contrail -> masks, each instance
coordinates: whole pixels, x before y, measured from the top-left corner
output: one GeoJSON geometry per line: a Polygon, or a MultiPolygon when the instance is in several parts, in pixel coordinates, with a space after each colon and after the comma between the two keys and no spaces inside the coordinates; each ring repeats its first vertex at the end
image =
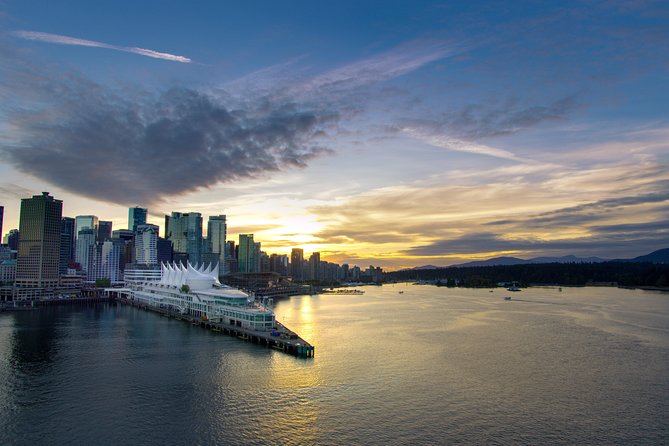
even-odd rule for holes
{"type": "Polygon", "coordinates": [[[94,41],[41,32],[27,31],[16,31],[11,33],[14,36],[24,39],[66,45],[71,45],[92,47],[103,48],[132,53],[149,57],[184,63],[190,63],[192,60],[186,57],[165,53],[158,52],[153,50],[136,47],[128,47],[113,45],[101,42],[94,41]]]}

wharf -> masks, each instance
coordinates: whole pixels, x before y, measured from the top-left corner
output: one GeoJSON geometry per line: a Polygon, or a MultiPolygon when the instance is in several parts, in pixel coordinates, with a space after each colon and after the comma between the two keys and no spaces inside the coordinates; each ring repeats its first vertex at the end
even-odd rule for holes
{"type": "Polygon", "coordinates": [[[234,326],[213,322],[166,309],[149,306],[127,298],[123,294],[113,298],[114,301],[149,311],[155,312],[167,317],[188,322],[194,325],[198,325],[213,332],[236,336],[241,339],[252,343],[279,350],[291,355],[303,358],[313,358],[315,354],[315,348],[296,333],[286,327],[277,321],[275,330],[269,331],[256,331],[234,326]]]}

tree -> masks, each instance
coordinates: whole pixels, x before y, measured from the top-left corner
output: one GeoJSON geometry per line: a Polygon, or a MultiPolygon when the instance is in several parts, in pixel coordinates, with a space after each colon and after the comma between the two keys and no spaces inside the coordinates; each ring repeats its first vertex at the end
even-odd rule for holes
{"type": "Polygon", "coordinates": [[[111,280],[108,278],[98,278],[100,279],[96,279],[95,284],[96,287],[99,288],[107,288],[111,287],[111,280]]]}
{"type": "Polygon", "coordinates": [[[190,288],[187,284],[183,284],[180,289],[181,292],[184,293],[189,293],[190,289],[190,288]]]}

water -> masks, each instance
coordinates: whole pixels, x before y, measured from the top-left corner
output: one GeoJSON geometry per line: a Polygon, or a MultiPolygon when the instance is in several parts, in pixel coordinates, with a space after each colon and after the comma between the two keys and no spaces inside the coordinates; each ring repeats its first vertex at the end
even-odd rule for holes
{"type": "Polygon", "coordinates": [[[294,297],[276,304],[277,317],[316,346],[316,359],[301,359],[130,307],[110,305],[53,308],[0,315],[0,444],[245,444],[669,444],[669,294],[608,288],[535,288],[519,292],[453,289],[398,284],[365,288],[366,295],[330,295],[294,297]],[[502,300],[511,293],[514,301],[502,300]]]}

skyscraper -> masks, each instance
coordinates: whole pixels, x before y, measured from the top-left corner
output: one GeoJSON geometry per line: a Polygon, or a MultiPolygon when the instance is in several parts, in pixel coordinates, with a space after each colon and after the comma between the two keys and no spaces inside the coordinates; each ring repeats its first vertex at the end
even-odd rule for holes
{"type": "Polygon", "coordinates": [[[303,273],[302,275],[303,268],[304,254],[303,249],[299,248],[293,248],[291,252],[291,259],[290,264],[291,276],[296,280],[303,280],[303,273]]]}
{"type": "Polygon", "coordinates": [[[154,265],[158,263],[158,257],[157,246],[159,227],[151,224],[143,224],[137,226],[135,232],[135,258],[137,264],[154,265]]]}
{"type": "Polygon", "coordinates": [[[200,213],[191,212],[191,213],[172,212],[170,216],[166,216],[165,238],[172,242],[175,260],[185,258],[189,261],[194,264],[201,262],[202,243],[202,217],[200,213]]]}
{"type": "Polygon", "coordinates": [[[244,273],[255,272],[255,267],[254,255],[255,253],[255,244],[253,239],[254,235],[252,234],[239,234],[238,253],[238,265],[237,263],[238,272],[244,273]]]}
{"type": "Polygon", "coordinates": [[[75,254],[75,219],[68,217],[62,217],[61,221],[60,242],[59,273],[62,275],[66,274],[69,262],[74,260],[75,254]]]}
{"type": "Polygon", "coordinates": [[[112,221],[99,221],[97,239],[98,242],[104,242],[112,238],[112,221]]]}
{"type": "Polygon", "coordinates": [[[93,215],[83,215],[75,217],[75,239],[78,238],[79,231],[86,229],[90,229],[94,230],[97,238],[97,234],[99,223],[98,217],[93,215]]]}
{"type": "Polygon", "coordinates": [[[20,238],[20,234],[18,229],[11,229],[6,236],[8,246],[9,246],[10,250],[18,251],[18,248],[20,238]]]}
{"type": "Polygon", "coordinates": [[[208,221],[207,230],[207,243],[209,250],[209,252],[218,254],[219,267],[221,274],[227,274],[226,255],[226,238],[227,232],[226,219],[226,215],[219,215],[217,216],[210,216],[208,221]]]}
{"type": "Polygon", "coordinates": [[[79,263],[82,271],[88,273],[94,264],[94,258],[96,243],[97,231],[94,229],[86,228],[79,231],[76,243],[76,250],[75,259],[77,263],[79,263]]]}
{"type": "Polygon", "coordinates": [[[129,208],[128,221],[128,229],[134,232],[139,225],[143,225],[147,223],[147,213],[148,213],[146,208],[142,208],[137,206],[138,207],[129,208]]]}
{"type": "Polygon", "coordinates": [[[315,252],[310,255],[309,261],[309,280],[320,280],[320,252],[315,252]]]}
{"type": "Polygon", "coordinates": [[[59,282],[60,235],[62,211],[62,200],[56,200],[45,191],[40,195],[35,195],[31,198],[21,199],[19,230],[21,235],[18,248],[15,297],[19,300],[37,298],[52,295],[59,282]]]}

